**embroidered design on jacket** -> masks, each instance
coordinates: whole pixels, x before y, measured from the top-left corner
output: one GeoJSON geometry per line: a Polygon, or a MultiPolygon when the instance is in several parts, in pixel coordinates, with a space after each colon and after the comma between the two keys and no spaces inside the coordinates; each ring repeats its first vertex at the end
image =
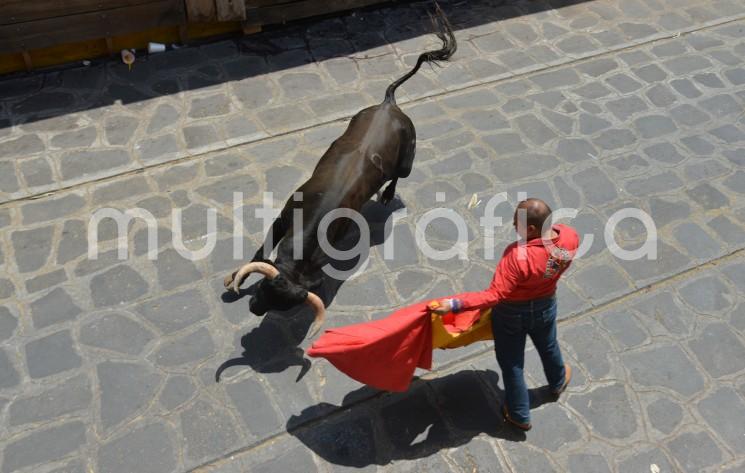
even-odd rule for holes
{"type": "Polygon", "coordinates": [[[545,273],[544,273],[543,277],[547,279],[551,278],[565,269],[570,264],[571,254],[568,250],[559,247],[555,247],[551,250],[551,254],[547,261],[545,273]]]}

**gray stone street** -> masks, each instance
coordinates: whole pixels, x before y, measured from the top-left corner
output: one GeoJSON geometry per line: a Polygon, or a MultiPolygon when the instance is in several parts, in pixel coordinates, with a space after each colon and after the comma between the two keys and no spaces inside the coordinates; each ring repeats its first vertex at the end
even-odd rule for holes
{"type": "MultiPolygon", "coordinates": [[[[480,219],[491,196],[505,191],[510,199],[493,211],[506,223],[497,230],[495,256],[515,238],[510,219],[520,191],[545,200],[554,208],[578,208],[576,218],[564,220],[584,235],[587,250],[563,278],[559,291],[559,334],[566,359],[576,368],[571,386],[558,403],[546,403],[540,360],[531,348],[525,361],[534,400],[533,430],[524,435],[505,426],[498,412],[503,383],[489,342],[436,353],[434,370],[420,373],[408,393],[382,393],[346,378],[326,361],[304,357],[311,316],[308,310],[253,316],[247,301],[224,292],[221,278],[252,256],[263,240],[262,222],[253,213],[270,190],[278,206],[311,172],[318,159],[359,109],[381,102],[386,86],[411,68],[422,51],[439,45],[426,17],[432,3],[405,2],[307,22],[247,37],[138,57],[132,70],[114,61],[0,80],[0,473],[85,473],[419,471],[468,472],[745,472],[745,134],[745,3],[738,0],[684,0],[498,1],[441,2],[455,29],[460,48],[451,61],[423,69],[396,92],[398,102],[417,127],[417,153],[412,174],[398,183],[399,206],[369,205],[372,250],[366,271],[333,287],[325,328],[377,319],[415,301],[486,288],[497,260],[484,255],[487,243],[480,219]],[[468,230],[467,260],[437,261],[416,248],[416,224],[439,206],[456,210],[468,230]],[[657,258],[625,261],[612,252],[604,233],[613,214],[630,207],[650,214],[657,231],[657,258]],[[157,222],[156,246],[151,247],[145,220],[133,219],[126,234],[128,254],[117,257],[118,229],[111,218],[100,221],[98,259],[88,258],[88,222],[101,208],[148,210],[157,222]],[[233,191],[244,194],[238,222],[233,207],[233,191]],[[192,262],[183,252],[215,247],[192,262]],[[393,258],[384,258],[384,241],[393,241],[393,258]],[[217,367],[236,359],[215,383],[217,367]],[[394,216],[397,223],[387,232],[382,222],[394,216]],[[482,203],[468,209],[473,193],[482,203]]],[[[620,249],[638,249],[651,233],[638,219],[624,219],[610,232],[620,249]]],[[[459,238],[455,224],[437,218],[423,229],[429,246],[444,251],[459,238]]]]}

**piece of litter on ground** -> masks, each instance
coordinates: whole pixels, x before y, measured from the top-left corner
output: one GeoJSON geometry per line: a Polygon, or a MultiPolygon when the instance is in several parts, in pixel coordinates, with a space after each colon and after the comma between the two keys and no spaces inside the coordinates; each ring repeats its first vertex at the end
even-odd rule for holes
{"type": "Polygon", "coordinates": [[[681,32],[676,32],[673,36],[673,38],[679,38],[681,36],[681,32]]]}
{"type": "Polygon", "coordinates": [[[89,66],[91,63],[91,61],[87,60],[83,60],[82,63],[85,66],[89,66]]]}
{"type": "Polygon", "coordinates": [[[134,53],[129,50],[125,49],[124,48],[121,52],[121,58],[123,63],[127,65],[130,70],[131,70],[132,65],[135,61],[135,57],[134,53]]]}
{"type": "Polygon", "coordinates": [[[478,198],[476,193],[474,193],[471,198],[467,206],[467,207],[469,210],[475,208],[478,204],[478,198]]]}
{"type": "Polygon", "coordinates": [[[162,43],[150,42],[148,44],[148,52],[149,54],[153,54],[162,52],[166,51],[166,45],[162,43]]]}
{"type": "Polygon", "coordinates": [[[653,473],[660,473],[660,469],[658,465],[656,464],[651,464],[650,467],[650,472],[653,473]]]}
{"type": "Polygon", "coordinates": [[[598,160],[598,158],[591,153],[588,152],[588,154],[587,152],[588,156],[595,160],[598,160]]]}

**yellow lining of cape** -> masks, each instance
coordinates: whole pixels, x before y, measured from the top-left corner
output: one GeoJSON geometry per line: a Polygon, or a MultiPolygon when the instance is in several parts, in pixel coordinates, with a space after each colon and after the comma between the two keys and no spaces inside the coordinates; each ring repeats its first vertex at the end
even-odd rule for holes
{"type": "Polygon", "coordinates": [[[441,317],[435,314],[431,314],[432,326],[432,348],[448,349],[466,346],[477,341],[493,340],[491,325],[491,309],[486,309],[481,312],[479,320],[467,330],[463,332],[453,333],[449,332],[445,327],[441,317]]]}

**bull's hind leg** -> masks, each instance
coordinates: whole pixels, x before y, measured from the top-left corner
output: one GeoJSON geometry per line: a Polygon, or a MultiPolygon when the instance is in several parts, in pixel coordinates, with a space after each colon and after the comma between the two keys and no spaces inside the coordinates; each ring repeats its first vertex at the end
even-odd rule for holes
{"type": "Polygon", "coordinates": [[[379,200],[382,204],[386,205],[393,200],[395,194],[395,190],[398,178],[399,177],[394,177],[388,185],[380,196],[379,200]]]}
{"type": "Polygon", "coordinates": [[[380,199],[381,202],[386,205],[393,200],[395,193],[396,185],[399,178],[405,178],[409,176],[412,170],[415,152],[416,139],[412,129],[411,137],[406,136],[404,142],[408,144],[401,149],[398,159],[395,174],[383,193],[380,199]]]}

